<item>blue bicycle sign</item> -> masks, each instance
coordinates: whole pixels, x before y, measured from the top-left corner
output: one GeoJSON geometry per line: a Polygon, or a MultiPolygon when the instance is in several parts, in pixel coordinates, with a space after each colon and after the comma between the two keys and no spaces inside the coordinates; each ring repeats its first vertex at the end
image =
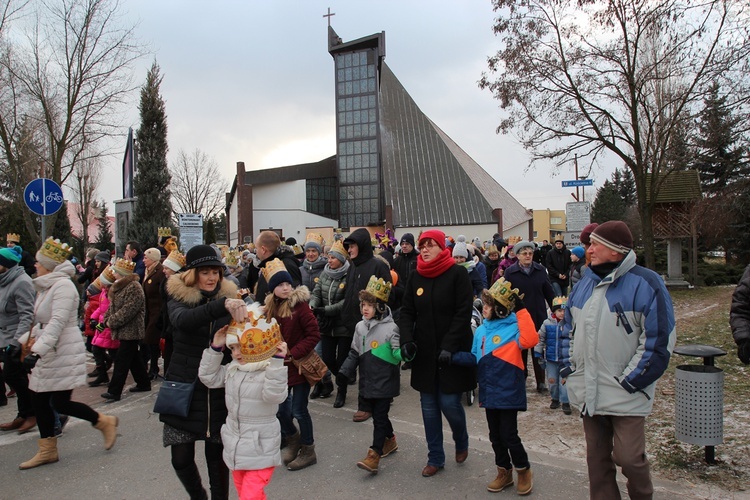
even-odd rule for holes
{"type": "Polygon", "coordinates": [[[24,191],[24,199],[25,203],[30,210],[36,214],[45,216],[54,214],[61,208],[64,200],[61,187],[51,179],[43,178],[39,178],[28,183],[24,191]]]}

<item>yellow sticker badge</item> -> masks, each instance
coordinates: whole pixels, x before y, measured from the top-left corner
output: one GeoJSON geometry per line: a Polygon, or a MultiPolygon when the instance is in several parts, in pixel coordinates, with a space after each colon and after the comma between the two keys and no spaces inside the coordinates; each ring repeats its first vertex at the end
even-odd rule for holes
{"type": "Polygon", "coordinates": [[[340,283],[339,287],[340,289],[344,289],[345,287],[345,283],[340,283]]]}
{"type": "Polygon", "coordinates": [[[379,345],[377,341],[373,340],[370,345],[371,349],[376,349],[378,346],[379,345]]]}
{"type": "Polygon", "coordinates": [[[420,288],[417,289],[416,294],[418,296],[422,296],[424,292],[424,289],[420,287],[420,288]]]}
{"type": "Polygon", "coordinates": [[[499,335],[496,335],[492,337],[492,340],[493,344],[497,345],[500,343],[501,339],[499,335]]]}

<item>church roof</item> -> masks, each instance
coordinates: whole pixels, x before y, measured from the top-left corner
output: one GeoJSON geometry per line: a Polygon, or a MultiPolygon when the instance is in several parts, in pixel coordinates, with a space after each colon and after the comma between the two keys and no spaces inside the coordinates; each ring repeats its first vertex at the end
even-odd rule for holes
{"type": "Polygon", "coordinates": [[[531,219],[532,215],[443,131],[423,113],[387,65],[383,63],[381,67],[380,105],[383,173],[385,204],[392,206],[393,222],[396,227],[426,227],[430,226],[492,224],[497,222],[493,217],[493,209],[503,209],[503,229],[508,229],[531,219]]]}

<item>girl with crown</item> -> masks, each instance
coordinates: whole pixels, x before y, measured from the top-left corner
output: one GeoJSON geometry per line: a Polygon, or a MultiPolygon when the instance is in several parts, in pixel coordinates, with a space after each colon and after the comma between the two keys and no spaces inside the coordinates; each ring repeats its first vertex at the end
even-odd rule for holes
{"type": "Polygon", "coordinates": [[[518,434],[517,412],[527,410],[527,405],[522,350],[534,347],[539,342],[534,323],[519,294],[505,278],[499,278],[482,296],[484,322],[476,330],[471,351],[454,353],[452,360],[453,364],[478,366],[479,405],[485,409],[489,430],[489,436],[495,455],[495,462],[498,472],[497,476],[486,488],[491,492],[498,492],[513,484],[513,466],[518,474],[517,493],[521,495],[529,494],[532,489],[532,475],[527,454],[518,434]]]}
{"type": "Polygon", "coordinates": [[[302,359],[312,352],[320,339],[318,323],[308,304],[310,293],[307,287],[303,285],[293,288],[292,277],[281,260],[275,258],[266,264],[262,271],[270,292],[265,298],[265,314],[267,318],[273,318],[279,323],[284,340],[288,345],[288,353],[285,360],[288,370],[288,396],[279,407],[278,416],[281,426],[282,438],[286,439],[286,446],[281,450],[282,460],[289,470],[299,470],[317,463],[315,451],[312,420],[308,408],[308,400],[311,387],[307,380],[298,370],[292,361],[302,359]],[[299,431],[293,422],[295,418],[299,426],[299,431]]]}
{"type": "Polygon", "coordinates": [[[270,481],[276,466],[281,464],[280,448],[281,438],[280,424],[276,417],[278,406],[287,398],[287,383],[288,371],[284,364],[288,345],[283,341],[278,323],[273,319],[269,322],[261,315],[260,304],[254,303],[245,322],[233,322],[228,326],[217,331],[210,346],[204,350],[199,369],[199,379],[210,389],[226,388],[225,399],[228,413],[226,422],[221,429],[224,461],[232,472],[239,499],[266,499],[264,488],[270,481]],[[225,350],[231,351],[232,361],[226,365],[222,365],[225,350]]]}

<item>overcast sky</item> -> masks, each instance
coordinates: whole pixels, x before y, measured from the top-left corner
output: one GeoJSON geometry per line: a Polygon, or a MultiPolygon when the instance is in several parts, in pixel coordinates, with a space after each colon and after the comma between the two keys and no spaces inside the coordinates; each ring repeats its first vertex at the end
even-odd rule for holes
{"type": "MultiPolygon", "coordinates": [[[[160,66],[164,77],[160,92],[166,101],[170,165],[180,149],[190,152],[197,148],[216,160],[225,179],[233,180],[237,161],[244,161],[248,170],[316,161],[335,154],[334,79],[333,60],[327,51],[327,20],[322,16],[331,7],[331,25],[345,42],[385,30],[386,62],[422,110],[523,205],[533,209],[564,209],[572,188],[561,188],[561,180],[574,179],[572,168],[553,177],[549,166],[525,172],[529,156],[512,136],[495,134],[502,114],[490,93],[477,87],[487,59],[499,46],[492,32],[494,16],[490,0],[389,0],[367,1],[270,0],[264,1],[128,0],[123,3],[130,18],[139,21],[138,36],[151,47],[153,58],[144,58],[135,79],[143,82],[154,57],[160,66]]],[[[109,201],[122,198],[121,156],[108,160],[100,196],[109,201]]],[[[124,123],[138,128],[137,94],[124,123]]],[[[615,165],[594,173],[596,185],[601,185],[615,165]]]]}

